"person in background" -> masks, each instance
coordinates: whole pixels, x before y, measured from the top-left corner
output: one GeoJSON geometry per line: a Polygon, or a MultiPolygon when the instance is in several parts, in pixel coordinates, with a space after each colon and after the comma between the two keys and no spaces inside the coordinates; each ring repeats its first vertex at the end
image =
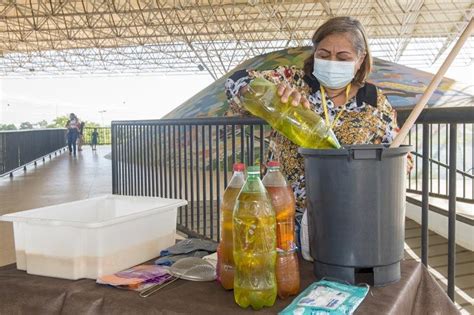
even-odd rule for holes
{"type": "Polygon", "coordinates": [[[65,127],[67,128],[67,140],[68,144],[69,154],[72,155],[76,156],[76,144],[79,133],[80,126],[80,122],[76,115],[73,113],[71,113],[65,127]]]}
{"type": "Polygon", "coordinates": [[[84,143],[84,134],[85,122],[81,122],[80,125],[79,129],[78,146],[78,151],[82,151],[82,147],[84,143]]]}
{"type": "Polygon", "coordinates": [[[92,150],[96,151],[96,147],[98,142],[98,135],[97,128],[94,128],[94,131],[92,133],[91,138],[92,136],[91,140],[91,144],[92,150]]]}

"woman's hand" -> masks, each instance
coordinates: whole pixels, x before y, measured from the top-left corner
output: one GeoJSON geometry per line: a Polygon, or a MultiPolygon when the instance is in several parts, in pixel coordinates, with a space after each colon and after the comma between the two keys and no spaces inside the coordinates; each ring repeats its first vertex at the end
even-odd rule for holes
{"type": "Polygon", "coordinates": [[[278,86],[277,92],[281,99],[282,103],[287,103],[291,96],[292,100],[291,105],[296,107],[297,106],[301,105],[305,108],[308,109],[310,108],[310,104],[306,97],[299,92],[295,89],[283,83],[279,85],[278,86]]]}

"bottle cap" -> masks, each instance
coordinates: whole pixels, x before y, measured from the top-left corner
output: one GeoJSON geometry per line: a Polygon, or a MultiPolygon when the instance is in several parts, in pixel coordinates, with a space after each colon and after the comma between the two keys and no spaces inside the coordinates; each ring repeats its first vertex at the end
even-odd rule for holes
{"type": "Polygon", "coordinates": [[[245,164],[243,163],[235,163],[233,166],[233,171],[236,172],[241,172],[245,171],[245,164]]]}
{"type": "Polygon", "coordinates": [[[249,166],[248,169],[248,173],[251,174],[259,174],[260,172],[260,166],[256,165],[257,166],[249,166]]]}
{"type": "Polygon", "coordinates": [[[270,161],[267,163],[267,167],[271,168],[274,167],[280,167],[280,163],[277,161],[270,161]]]}

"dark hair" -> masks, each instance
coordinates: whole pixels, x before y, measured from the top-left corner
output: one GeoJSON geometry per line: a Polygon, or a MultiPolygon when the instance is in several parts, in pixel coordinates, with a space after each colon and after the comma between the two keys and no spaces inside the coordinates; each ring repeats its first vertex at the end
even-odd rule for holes
{"type": "Polygon", "coordinates": [[[357,19],[350,17],[335,17],[328,20],[317,29],[312,38],[312,41],[314,49],[313,54],[304,61],[304,71],[307,76],[312,76],[314,64],[314,52],[321,41],[328,36],[337,33],[347,33],[349,34],[355,49],[359,55],[365,52],[365,56],[360,68],[355,75],[352,82],[360,86],[363,86],[372,68],[372,57],[370,52],[366,33],[361,23],[357,19]]]}

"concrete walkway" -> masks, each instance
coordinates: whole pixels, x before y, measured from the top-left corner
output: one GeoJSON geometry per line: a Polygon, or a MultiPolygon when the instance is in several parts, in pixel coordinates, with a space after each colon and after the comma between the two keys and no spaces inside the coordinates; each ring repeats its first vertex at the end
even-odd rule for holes
{"type": "MultiPolygon", "coordinates": [[[[90,147],[84,147],[84,151],[78,153],[77,157],[71,157],[66,151],[50,160],[46,157],[46,162],[38,162],[38,166],[29,165],[26,172],[20,171],[15,172],[13,178],[5,177],[0,178],[0,215],[20,211],[73,201],[87,198],[98,195],[111,193],[111,159],[104,157],[110,153],[110,146],[99,146],[96,151],[92,151],[90,147]]],[[[0,266],[15,262],[12,222],[0,222],[0,266]]]]}

